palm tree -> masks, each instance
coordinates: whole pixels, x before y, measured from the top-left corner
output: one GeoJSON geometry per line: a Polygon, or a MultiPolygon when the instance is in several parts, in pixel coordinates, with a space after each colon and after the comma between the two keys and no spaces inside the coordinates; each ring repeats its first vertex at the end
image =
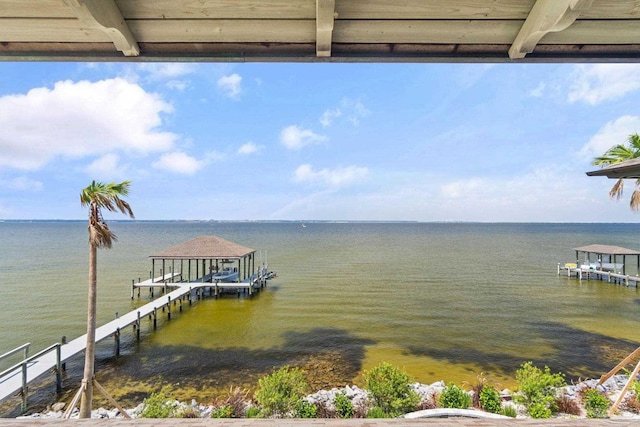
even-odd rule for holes
{"type": "MultiPolygon", "coordinates": [[[[612,147],[601,156],[595,158],[591,164],[598,165],[603,167],[640,157],[640,136],[636,133],[629,136],[627,140],[626,145],[618,144],[612,147]]],[[[630,201],[630,207],[633,211],[640,212],[640,178],[635,183],[635,188],[630,201]]],[[[622,195],[624,183],[621,177],[611,189],[609,194],[610,198],[620,199],[622,195]]]]}
{"type": "Polygon", "coordinates": [[[81,205],[89,208],[89,266],[88,312],[87,317],[87,341],[86,345],[84,375],[82,382],[84,389],[80,409],[80,418],[91,418],[93,392],[95,345],[96,312],[97,278],[97,248],[111,248],[113,241],[117,240],[116,236],[110,231],[101,214],[102,208],[113,212],[119,211],[134,219],[134,215],[128,203],[120,198],[128,195],[131,181],[125,181],[119,184],[113,183],[108,184],[92,181],[91,185],[83,189],[80,197],[81,205]]]}

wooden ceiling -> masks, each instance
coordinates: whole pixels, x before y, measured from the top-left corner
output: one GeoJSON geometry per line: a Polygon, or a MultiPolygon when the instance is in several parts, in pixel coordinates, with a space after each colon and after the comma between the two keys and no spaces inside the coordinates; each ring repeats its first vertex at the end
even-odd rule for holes
{"type": "Polygon", "coordinates": [[[59,60],[88,61],[210,61],[409,62],[640,62],[640,0],[0,0],[0,60],[38,61],[59,60]]]}

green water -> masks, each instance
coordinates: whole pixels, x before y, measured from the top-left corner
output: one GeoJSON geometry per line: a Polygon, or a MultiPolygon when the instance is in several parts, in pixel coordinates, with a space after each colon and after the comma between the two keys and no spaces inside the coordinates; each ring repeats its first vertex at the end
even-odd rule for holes
{"type": "MultiPolygon", "coordinates": [[[[638,290],[604,282],[570,279],[556,274],[556,264],[575,261],[574,247],[600,243],[637,249],[638,224],[401,224],[307,223],[305,229],[298,223],[135,222],[111,222],[111,227],[119,237],[112,250],[99,251],[99,325],[148,301],[148,296],[130,301],[131,279],[147,278],[151,265],[148,255],[199,235],[215,235],[268,253],[269,267],[279,274],[264,291],[252,298],[230,296],[200,301],[163,322],[155,332],[150,321],[142,321],[143,338],[138,345],[131,331],[125,331],[121,357],[113,358],[113,342],[107,339],[98,346],[98,379],[123,405],[134,405],[150,391],[172,383],[179,397],[207,402],[233,385],[254,388],[259,377],[284,364],[304,366],[316,388],[358,383],[361,372],[383,361],[405,368],[416,380],[427,383],[439,380],[474,382],[479,372],[505,387],[513,385],[514,371],[527,359],[574,377],[596,377],[607,371],[640,343],[638,290]]],[[[3,309],[0,313],[0,354],[28,341],[34,352],[51,344],[65,334],[70,340],[84,333],[86,319],[87,253],[86,224],[79,222],[24,223],[0,222],[0,266],[3,309]]],[[[60,399],[69,400],[81,380],[82,357],[69,362],[64,384],[65,394],[57,397],[45,383],[33,398],[33,407],[60,399]]],[[[636,260],[626,261],[632,275],[637,269],[636,260]]]]}

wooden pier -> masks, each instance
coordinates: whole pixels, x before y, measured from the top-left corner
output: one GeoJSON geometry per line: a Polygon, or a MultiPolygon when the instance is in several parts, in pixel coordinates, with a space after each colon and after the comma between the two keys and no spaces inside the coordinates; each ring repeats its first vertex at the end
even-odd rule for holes
{"type": "MultiPolygon", "coordinates": [[[[113,336],[115,343],[115,353],[119,355],[120,333],[131,325],[137,337],[140,340],[141,320],[148,316],[156,329],[158,317],[165,313],[169,321],[172,315],[172,310],[182,311],[183,304],[191,305],[194,300],[204,297],[207,287],[216,297],[222,289],[248,289],[250,294],[266,285],[267,276],[260,275],[253,280],[239,283],[184,282],[166,283],[175,289],[140,307],[115,319],[96,329],[96,343],[113,336]]],[[[60,374],[61,364],[68,359],[84,351],[86,346],[86,334],[66,343],[58,343],[22,361],[0,373],[0,401],[17,393],[22,394],[23,402],[23,411],[26,410],[26,399],[28,391],[28,383],[43,375],[52,371],[56,373],[58,390],[60,387],[60,374]]],[[[152,286],[165,287],[162,281],[167,279],[166,275],[133,285],[139,289],[152,286]]]]}
{"type": "Polygon", "coordinates": [[[567,277],[574,277],[580,280],[597,280],[606,281],[610,283],[624,284],[626,286],[635,286],[637,287],[640,282],[640,277],[621,274],[612,272],[575,266],[575,264],[568,263],[564,266],[558,265],[558,275],[560,275],[564,272],[566,272],[567,277]]]}
{"type": "MultiPolygon", "coordinates": [[[[150,298],[154,298],[154,290],[159,289],[162,296],[122,316],[96,329],[95,343],[112,336],[115,341],[115,354],[119,356],[121,331],[132,325],[138,341],[140,337],[141,319],[148,316],[156,329],[158,316],[166,312],[167,320],[171,320],[172,308],[182,311],[184,301],[191,305],[194,299],[202,299],[209,290],[209,295],[217,297],[223,292],[231,290],[236,292],[239,298],[241,292],[251,295],[266,285],[266,281],[275,275],[269,271],[266,262],[256,267],[255,250],[225,240],[215,236],[200,236],[152,256],[152,269],[148,280],[138,282],[132,281],[131,294],[132,300],[136,291],[139,298],[141,289],[145,288],[149,289],[150,298]],[[156,263],[160,264],[160,276],[155,277],[156,263]],[[232,273],[227,280],[223,280],[225,271],[232,273]],[[225,270],[224,266],[230,264],[234,266],[225,270]],[[170,273],[166,274],[168,262],[170,273]]],[[[56,373],[56,388],[61,390],[61,373],[64,361],[84,351],[86,346],[86,334],[67,343],[57,343],[29,357],[24,357],[22,361],[0,373],[0,402],[18,391],[22,396],[22,411],[26,411],[29,382],[52,370],[56,373]]],[[[1,356],[5,357],[20,351],[24,345],[1,356]]]]}
{"type": "Polygon", "coordinates": [[[633,250],[615,246],[601,245],[590,245],[573,249],[576,251],[576,262],[566,263],[562,266],[558,263],[557,271],[560,276],[564,271],[568,277],[575,277],[582,281],[584,279],[589,280],[593,279],[598,280],[638,287],[638,283],[640,283],[640,252],[633,250]],[[627,274],[627,257],[636,258],[636,266],[639,273],[635,276],[627,274]],[[585,257],[584,261],[580,260],[582,253],[585,257]]]}

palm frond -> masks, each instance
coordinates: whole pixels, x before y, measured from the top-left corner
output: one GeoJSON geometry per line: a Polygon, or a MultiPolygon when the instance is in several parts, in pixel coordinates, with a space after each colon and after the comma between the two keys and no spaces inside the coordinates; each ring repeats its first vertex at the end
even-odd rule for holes
{"type": "Polygon", "coordinates": [[[114,183],[105,184],[94,180],[91,185],[82,190],[80,197],[82,206],[87,206],[93,203],[100,209],[105,209],[113,212],[118,211],[128,215],[129,217],[134,218],[133,212],[128,203],[120,198],[128,196],[131,182],[127,181],[118,184],[114,183]]]}
{"type": "Polygon", "coordinates": [[[629,135],[629,136],[627,140],[627,144],[635,150],[640,152],[640,135],[637,133],[629,135]]]}
{"type": "Polygon", "coordinates": [[[636,149],[623,145],[619,144],[612,147],[608,150],[601,156],[595,158],[592,163],[594,165],[606,166],[618,163],[624,161],[632,159],[640,156],[640,149],[636,149]]]}
{"type": "Polygon", "coordinates": [[[614,185],[611,189],[609,195],[611,199],[620,199],[623,193],[623,188],[624,184],[623,179],[619,179],[614,185]]]}
{"type": "Polygon", "coordinates": [[[637,187],[631,196],[630,205],[631,210],[635,212],[640,212],[640,191],[637,187]]]}
{"type": "Polygon", "coordinates": [[[89,242],[97,248],[111,248],[113,241],[117,240],[116,236],[108,227],[102,216],[102,208],[113,212],[119,211],[133,218],[135,217],[129,204],[120,197],[129,195],[130,181],[125,181],[119,184],[112,183],[108,184],[94,181],[89,186],[83,189],[80,195],[81,206],[89,206],[89,242]]]}

